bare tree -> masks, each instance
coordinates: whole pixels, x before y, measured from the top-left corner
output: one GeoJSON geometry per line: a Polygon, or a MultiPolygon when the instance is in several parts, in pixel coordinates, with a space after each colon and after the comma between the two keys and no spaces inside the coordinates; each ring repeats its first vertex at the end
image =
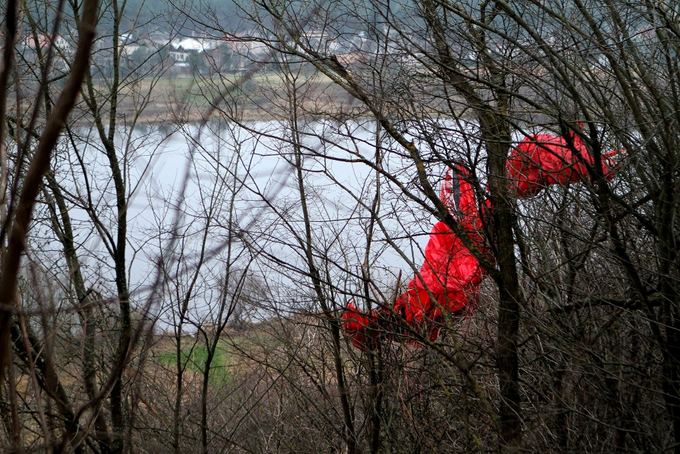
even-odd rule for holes
{"type": "Polygon", "coordinates": [[[97,58],[86,64],[92,4],[7,5],[0,90],[3,271],[0,282],[0,374],[3,378],[2,421],[6,447],[111,452],[164,449],[238,452],[548,450],[678,450],[680,433],[677,226],[679,8],[668,2],[438,1],[246,2],[223,12],[209,5],[171,5],[181,43],[168,35],[154,58],[130,58],[130,32],[148,19],[129,1],[102,6],[97,58]],[[438,339],[393,309],[411,276],[417,276],[431,225],[442,220],[482,264],[485,276],[477,306],[443,317],[438,339]],[[561,137],[580,170],[571,184],[541,186],[529,197],[518,191],[507,161],[522,138],[539,132],[561,137]],[[456,166],[467,168],[482,218],[481,241],[470,237],[438,193],[445,173],[456,166]],[[342,314],[350,301],[368,314],[381,314],[362,350],[343,337],[342,314]],[[138,127],[146,109],[161,117],[157,94],[175,91],[162,118],[174,117],[170,129],[138,127]],[[77,24],[82,43],[73,55],[58,38],[77,24]],[[179,162],[174,184],[153,166],[179,162]],[[156,321],[172,335],[158,337],[150,327],[156,321]],[[162,155],[164,141],[182,151],[162,155]],[[73,108],[81,81],[85,82],[81,101],[73,108]]]}
{"type": "MultiPolygon", "coordinates": [[[[367,8],[349,2],[327,8],[319,4],[311,21],[295,4],[259,2],[245,12],[259,29],[259,42],[310,64],[350,95],[373,116],[386,135],[385,154],[405,157],[412,168],[400,175],[380,162],[349,152],[340,159],[350,159],[374,169],[409,198],[448,224],[458,235],[463,233],[438,199],[434,183],[442,167],[463,161],[474,172],[480,201],[488,198],[493,209],[486,223],[486,235],[494,260],[485,266],[497,289],[496,370],[499,382],[497,431],[501,448],[512,450],[537,440],[522,441],[522,428],[532,417],[521,401],[535,401],[530,390],[520,388],[520,366],[531,358],[520,354],[520,346],[541,337],[533,328],[545,323],[546,309],[564,305],[558,313],[575,313],[591,305],[630,309],[639,304],[654,339],[663,358],[665,401],[670,417],[674,414],[672,345],[673,295],[657,293],[662,282],[667,282],[671,267],[648,275],[641,253],[656,262],[671,263],[647,247],[640,251],[640,236],[627,232],[636,223],[653,232],[650,241],[663,231],[668,236],[662,251],[672,251],[673,222],[654,227],[661,205],[673,212],[673,202],[657,200],[658,194],[673,192],[659,189],[661,180],[672,186],[672,148],[664,148],[674,142],[668,107],[675,103],[673,80],[676,11],[668,5],[615,5],[593,2],[568,5],[509,2],[489,2],[452,5],[444,2],[425,1],[412,4],[370,3],[367,8]],[[536,124],[566,137],[571,131],[585,140],[594,159],[583,191],[568,190],[557,207],[587,205],[577,221],[587,230],[577,239],[572,239],[579,226],[575,217],[554,226],[552,213],[528,211],[534,202],[517,202],[508,184],[506,161],[518,133],[532,133],[536,124]],[[670,173],[651,175],[647,166],[620,167],[616,185],[607,181],[600,165],[605,152],[618,146],[626,150],[626,165],[651,152],[645,164],[661,159],[669,165],[650,166],[670,173]],[[614,291],[616,284],[584,293],[583,285],[593,285],[592,275],[605,282],[623,272],[635,298],[614,291]],[[344,33],[356,33],[357,29],[367,30],[372,40],[368,45],[342,49],[338,44],[344,33]],[[551,232],[565,238],[551,261],[536,260],[551,232]],[[542,276],[562,276],[551,269],[568,268],[567,286],[547,287],[542,276]],[[658,189],[639,191],[642,180],[658,189]],[[609,264],[590,267],[595,258],[609,264]],[[663,130],[649,127],[645,121],[664,126],[663,130]],[[648,208],[658,214],[643,215],[648,208]],[[590,272],[591,280],[580,281],[590,272]],[[585,121],[584,130],[576,124],[585,121]]],[[[572,339],[569,325],[563,325],[555,339],[572,339]]],[[[621,405],[618,389],[602,406],[621,405]]],[[[570,442],[563,429],[558,438],[568,447],[570,442]]],[[[337,141],[324,135],[319,140],[337,146],[337,141]]],[[[628,443],[625,430],[617,440],[622,446],[628,443]]],[[[609,380],[609,389],[626,383],[609,380]]],[[[630,419],[629,410],[621,409],[621,417],[630,419]]],[[[329,160],[329,153],[310,152],[329,160]]],[[[585,319],[580,329],[593,329],[585,319]]]]}

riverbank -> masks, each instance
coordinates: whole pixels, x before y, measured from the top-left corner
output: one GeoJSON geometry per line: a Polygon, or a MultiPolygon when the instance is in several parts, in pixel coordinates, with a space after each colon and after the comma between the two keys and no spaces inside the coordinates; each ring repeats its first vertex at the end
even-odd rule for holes
{"type": "MultiPolygon", "coordinates": [[[[286,82],[283,74],[276,72],[264,72],[247,79],[240,75],[230,74],[207,77],[174,77],[139,79],[122,85],[117,100],[117,116],[121,124],[175,124],[192,123],[216,119],[240,122],[288,120],[290,113],[291,100],[294,96],[297,118],[329,118],[343,121],[349,118],[365,118],[371,115],[367,108],[329,78],[319,73],[301,74],[296,79],[294,92],[286,82]]],[[[450,105],[443,105],[441,97],[434,98],[430,96],[429,101],[420,100],[421,107],[426,104],[435,116],[440,116],[449,109],[450,105]]],[[[87,110],[83,110],[78,122],[87,121],[87,110]]],[[[101,111],[105,116],[109,112],[105,105],[101,111]]],[[[103,85],[97,90],[103,93],[106,89],[103,85]]]]}
{"type": "MultiPolygon", "coordinates": [[[[122,122],[140,124],[173,124],[203,121],[218,118],[234,121],[262,121],[285,120],[290,114],[288,93],[282,74],[270,72],[256,75],[248,79],[235,75],[219,75],[197,78],[188,77],[140,79],[124,85],[118,94],[116,114],[122,122]]],[[[365,108],[325,76],[317,74],[302,75],[297,82],[295,95],[298,117],[345,117],[365,114],[365,108]]],[[[108,114],[109,109],[102,109],[103,113],[108,114]]]]}

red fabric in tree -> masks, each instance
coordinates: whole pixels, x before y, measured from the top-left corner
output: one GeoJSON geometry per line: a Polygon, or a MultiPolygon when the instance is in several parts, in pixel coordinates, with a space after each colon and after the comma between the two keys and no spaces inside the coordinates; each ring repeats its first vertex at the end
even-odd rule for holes
{"type": "Polygon", "coordinates": [[[341,316],[341,325],[344,331],[354,346],[355,347],[362,350],[368,350],[374,348],[378,333],[373,327],[377,318],[377,312],[373,311],[369,314],[359,311],[354,303],[349,303],[341,316]]]}
{"type": "MultiPolygon", "coordinates": [[[[567,138],[550,134],[538,134],[527,137],[511,150],[507,163],[507,175],[511,182],[516,196],[522,198],[535,196],[543,189],[551,185],[566,185],[586,180],[589,176],[589,169],[595,168],[595,162],[582,139],[577,133],[570,132],[567,138]]],[[[611,158],[619,152],[615,150],[604,155],[602,161],[602,171],[604,176],[609,179],[614,175],[610,164],[611,158]]]]}
{"type": "MultiPolygon", "coordinates": [[[[406,291],[395,299],[394,311],[402,315],[405,321],[414,328],[427,329],[430,340],[435,340],[439,332],[439,326],[444,318],[444,314],[460,312],[477,297],[479,285],[484,275],[483,269],[475,256],[465,245],[462,239],[452,231],[446,223],[440,221],[434,225],[424,252],[424,261],[417,276],[408,283],[406,291]]],[[[470,242],[481,252],[486,248],[482,230],[482,222],[473,186],[470,182],[471,173],[460,164],[446,175],[440,198],[447,206],[470,242]]]]}
{"type": "MultiPolygon", "coordinates": [[[[443,222],[438,222],[433,226],[425,251],[424,261],[417,275],[407,285],[407,290],[396,298],[392,312],[401,316],[408,325],[424,334],[433,341],[438,337],[445,314],[459,312],[470,304],[476,305],[478,294],[478,288],[484,274],[479,262],[459,237],[443,222]]],[[[470,172],[459,164],[446,177],[440,196],[441,200],[445,203],[471,243],[482,252],[486,248],[482,229],[482,223],[473,187],[469,182],[470,172]]],[[[373,311],[369,315],[358,310],[351,302],[342,316],[342,326],[354,346],[363,350],[369,349],[375,344],[379,330],[375,325],[387,316],[386,311],[373,311]]]]}
{"type": "MultiPolygon", "coordinates": [[[[476,257],[465,245],[462,239],[451,230],[446,223],[440,221],[434,225],[424,252],[424,261],[417,275],[407,285],[407,290],[396,298],[392,313],[398,315],[413,329],[421,332],[433,341],[438,337],[446,314],[460,313],[466,306],[475,307],[479,297],[479,287],[485,273],[476,257]]],[[[571,132],[567,138],[548,134],[539,134],[527,137],[511,150],[507,163],[507,173],[514,194],[521,198],[534,196],[550,185],[566,185],[587,179],[595,163],[585,144],[577,134],[571,132]]],[[[480,206],[484,212],[491,209],[488,199],[479,205],[470,179],[471,173],[461,165],[457,165],[446,175],[440,198],[448,208],[470,243],[482,254],[490,255],[483,234],[483,217],[480,213],[480,206]]],[[[343,328],[354,346],[364,350],[373,348],[379,340],[376,327],[388,314],[389,309],[363,314],[352,302],[342,316],[343,328]]],[[[620,151],[615,150],[603,155],[602,170],[604,176],[609,179],[614,175],[612,160],[620,151]]]]}

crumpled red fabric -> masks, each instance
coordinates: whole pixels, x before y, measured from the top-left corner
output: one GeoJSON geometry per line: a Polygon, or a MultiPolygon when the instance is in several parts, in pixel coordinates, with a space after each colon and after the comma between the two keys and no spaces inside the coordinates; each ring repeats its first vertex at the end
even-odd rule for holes
{"type": "MultiPolygon", "coordinates": [[[[524,198],[535,196],[542,190],[552,185],[559,185],[564,186],[589,179],[589,169],[595,170],[595,161],[580,135],[572,131],[566,137],[549,134],[537,134],[527,137],[512,149],[507,161],[507,175],[517,197],[524,198]]],[[[621,150],[612,150],[601,157],[602,174],[609,180],[614,177],[613,162],[612,158],[621,150]]]]}
{"type": "MultiPolygon", "coordinates": [[[[424,260],[418,274],[407,285],[407,290],[396,298],[393,310],[401,315],[407,324],[425,333],[430,340],[436,340],[446,314],[454,314],[460,312],[478,297],[478,288],[484,276],[484,271],[478,260],[460,236],[456,235],[446,223],[439,221],[434,225],[424,252],[424,260]]],[[[471,174],[463,165],[457,165],[446,174],[439,197],[454,217],[469,243],[475,246],[478,252],[487,252],[483,231],[483,221],[479,211],[486,206],[478,206],[477,199],[471,180],[471,174]]]]}
{"type": "MultiPolygon", "coordinates": [[[[409,326],[433,341],[437,339],[446,314],[461,312],[468,305],[475,305],[478,298],[478,288],[484,276],[484,271],[475,255],[466,247],[463,240],[451,230],[447,224],[440,221],[434,225],[424,252],[424,261],[417,275],[408,282],[406,291],[397,297],[392,308],[375,310],[367,314],[357,309],[355,303],[350,303],[341,316],[342,327],[354,346],[363,350],[371,349],[378,340],[379,334],[388,331],[377,326],[396,314],[409,326]]],[[[483,224],[473,186],[470,181],[471,174],[464,166],[457,165],[446,175],[440,196],[460,226],[467,239],[478,251],[487,252],[482,228],[483,224]]]]}
{"type": "MultiPolygon", "coordinates": [[[[432,341],[437,339],[447,315],[462,313],[464,309],[477,306],[480,285],[485,273],[479,261],[460,236],[453,232],[446,223],[439,221],[433,227],[424,252],[424,261],[417,275],[408,282],[405,292],[396,297],[393,308],[381,308],[366,315],[351,302],[341,317],[343,329],[353,345],[362,350],[372,350],[379,341],[379,333],[390,332],[379,328],[383,321],[397,315],[409,327],[432,341]]],[[[595,163],[586,145],[578,134],[572,132],[566,138],[549,134],[537,134],[526,138],[513,148],[507,160],[507,174],[513,193],[519,198],[533,197],[550,185],[566,185],[588,179],[595,163]]],[[[471,172],[461,165],[455,165],[445,176],[440,198],[450,211],[468,242],[482,255],[493,261],[484,236],[484,222],[491,207],[488,198],[480,203],[471,180],[471,172]]],[[[613,158],[622,150],[614,150],[603,155],[601,172],[609,180],[615,175],[613,158]]]]}
{"type": "Polygon", "coordinates": [[[357,309],[355,303],[349,303],[341,315],[341,325],[345,333],[349,338],[354,347],[363,350],[369,350],[374,348],[378,339],[379,333],[375,328],[378,312],[374,310],[369,313],[365,313],[357,309]]]}
{"type": "Polygon", "coordinates": [[[467,303],[467,297],[464,290],[468,287],[479,284],[483,276],[483,271],[479,262],[469,249],[465,247],[462,240],[443,222],[437,222],[434,226],[430,235],[430,239],[425,249],[425,259],[418,275],[408,283],[406,292],[396,298],[395,311],[403,314],[407,322],[422,322],[425,317],[437,308],[450,312],[456,312],[464,308],[467,303]]]}

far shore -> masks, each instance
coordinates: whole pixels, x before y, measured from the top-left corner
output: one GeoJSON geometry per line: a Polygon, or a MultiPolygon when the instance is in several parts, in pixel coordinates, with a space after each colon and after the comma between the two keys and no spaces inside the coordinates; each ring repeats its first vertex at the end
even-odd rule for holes
{"type": "MultiPolygon", "coordinates": [[[[232,122],[283,121],[290,119],[290,107],[281,75],[275,72],[267,72],[240,83],[235,75],[215,75],[211,78],[195,79],[188,77],[170,77],[158,79],[142,79],[126,85],[118,95],[117,120],[118,125],[143,125],[196,123],[216,119],[220,119],[232,122]],[[219,100],[213,106],[213,99],[219,100]],[[217,90],[227,90],[224,94],[217,90]],[[145,103],[141,109],[140,103],[145,103]]],[[[340,121],[351,119],[366,119],[372,116],[368,108],[327,77],[317,74],[307,74],[296,91],[296,117],[308,119],[334,119],[340,121]]],[[[86,125],[92,118],[87,106],[82,105],[80,111],[74,111],[72,118],[77,124],[86,125]]],[[[433,114],[439,117],[451,106],[430,105],[433,114]]],[[[104,119],[108,112],[105,104],[99,107],[104,119]]]]}
{"type": "MultiPolygon", "coordinates": [[[[214,108],[207,107],[203,108],[179,109],[169,106],[165,109],[149,109],[141,112],[134,123],[147,125],[197,123],[212,120],[224,120],[232,122],[279,121],[285,121],[289,120],[289,114],[281,110],[256,106],[244,106],[232,111],[228,108],[221,106],[214,108]]],[[[301,118],[335,118],[339,119],[356,118],[366,118],[368,111],[359,105],[333,104],[328,103],[324,105],[323,109],[309,109],[305,106],[301,106],[297,116],[301,118]]],[[[123,112],[118,113],[122,119],[130,119],[134,118],[134,112],[123,112]]]]}

